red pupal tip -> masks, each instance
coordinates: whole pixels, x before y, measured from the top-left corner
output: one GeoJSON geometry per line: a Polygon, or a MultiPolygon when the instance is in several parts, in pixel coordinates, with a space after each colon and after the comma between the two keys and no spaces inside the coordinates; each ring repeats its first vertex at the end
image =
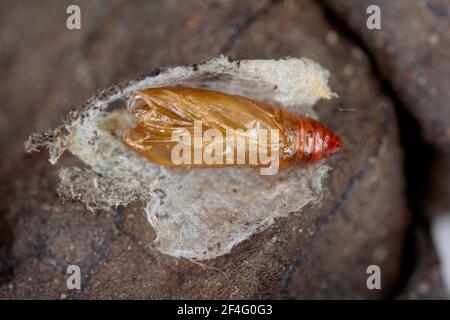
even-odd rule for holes
{"type": "Polygon", "coordinates": [[[330,155],[331,155],[337,152],[342,148],[343,144],[342,139],[341,141],[340,137],[335,134],[333,134],[330,139],[328,145],[328,151],[330,155]]]}

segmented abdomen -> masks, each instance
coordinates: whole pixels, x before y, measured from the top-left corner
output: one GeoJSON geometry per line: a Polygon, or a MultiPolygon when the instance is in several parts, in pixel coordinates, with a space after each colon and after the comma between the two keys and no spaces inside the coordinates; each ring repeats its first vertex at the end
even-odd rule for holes
{"type": "Polygon", "coordinates": [[[298,120],[298,143],[297,160],[306,161],[315,161],[326,158],[335,153],[341,148],[342,142],[340,138],[324,125],[317,121],[304,117],[300,116],[298,120]]]}

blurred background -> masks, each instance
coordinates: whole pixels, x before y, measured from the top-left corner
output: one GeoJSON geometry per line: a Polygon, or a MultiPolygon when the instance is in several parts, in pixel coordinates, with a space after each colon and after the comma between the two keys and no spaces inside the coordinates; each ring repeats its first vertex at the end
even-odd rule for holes
{"type": "MultiPolygon", "coordinates": [[[[121,298],[174,299],[180,298],[385,299],[447,299],[450,280],[449,244],[450,184],[450,1],[444,0],[311,0],[109,1],[4,1],[0,9],[0,151],[0,298],[60,299],[121,298]],[[332,168],[323,200],[319,206],[311,206],[299,214],[279,220],[270,228],[241,243],[230,254],[201,264],[162,255],[151,247],[155,235],[139,206],[119,208],[112,214],[101,212],[92,213],[77,202],[62,205],[56,192],[58,166],[51,167],[44,151],[30,155],[24,153],[23,143],[31,133],[56,127],[70,110],[80,105],[100,90],[149,72],[158,66],[195,64],[221,54],[238,59],[265,59],[289,56],[312,58],[331,72],[330,87],[340,98],[317,104],[316,110],[322,120],[343,137],[345,148],[341,155],[329,161],[332,168]],[[66,268],[73,263],[83,270],[82,289],[70,291],[66,286],[66,268]],[[368,265],[380,266],[382,278],[380,291],[367,289],[368,265]],[[66,8],[76,4],[80,9],[80,29],[68,29],[66,8]],[[367,11],[372,4],[380,9],[380,29],[373,29],[367,24],[375,11],[367,11]]],[[[61,163],[66,165],[80,164],[72,156],[65,155],[61,163]]]]}

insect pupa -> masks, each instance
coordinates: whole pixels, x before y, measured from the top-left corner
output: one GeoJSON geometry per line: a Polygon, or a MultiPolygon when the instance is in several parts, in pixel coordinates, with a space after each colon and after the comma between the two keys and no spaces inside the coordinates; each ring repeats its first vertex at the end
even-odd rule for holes
{"type": "Polygon", "coordinates": [[[262,102],[255,101],[241,96],[203,89],[183,87],[161,87],[159,88],[150,88],[135,92],[130,95],[127,106],[129,112],[136,116],[138,122],[137,126],[126,130],[122,138],[124,143],[143,156],[158,164],[171,166],[208,167],[220,167],[230,165],[261,167],[269,163],[263,156],[277,156],[281,169],[302,162],[309,162],[327,158],[338,151],[342,145],[342,140],[322,123],[306,117],[297,115],[262,102]],[[188,155],[184,162],[175,161],[173,151],[181,141],[173,135],[178,129],[191,136],[182,146],[188,155]],[[215,161],[204,161],[208,151],[215,153],[215,161]],[[202,139],[209,131],[214,130],[214,138],[202,139]],[[263,147],[268,149],[263,155],[263,147]],[[259,135],[263,131],[266,137],[259,135]]]}

